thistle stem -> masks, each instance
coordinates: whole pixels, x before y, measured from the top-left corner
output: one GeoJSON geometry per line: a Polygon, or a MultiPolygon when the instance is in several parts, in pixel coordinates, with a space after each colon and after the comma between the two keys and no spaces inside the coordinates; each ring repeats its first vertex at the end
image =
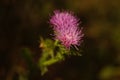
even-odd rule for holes
{"type": "Polygon", "coordinates": [[[60,61],[60,59],[54,58],[52,59],[51,59],[47,61],[46,60],[43,64],[44,66],[48,66],[53,64],[59,61],[60,61]]]}

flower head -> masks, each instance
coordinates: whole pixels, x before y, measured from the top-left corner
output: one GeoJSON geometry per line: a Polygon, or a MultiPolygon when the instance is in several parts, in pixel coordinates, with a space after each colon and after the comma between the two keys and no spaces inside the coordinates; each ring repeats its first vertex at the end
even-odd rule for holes
{"type": "Polygon", "coordinates": [[[78,20],[79,21],[71,12],[64,11],[62,12],[58,11],[54,11],[54,15],[51,17],[50,22],[52,24],[54,32],[55,32],[55,39],[58,39],[66,48],[70,48],[71,45],[76,46],[76,45],[80,45],[82,37],[83,37],[82,29],[81,29],[77,26],[79,26],[78,20]]]}

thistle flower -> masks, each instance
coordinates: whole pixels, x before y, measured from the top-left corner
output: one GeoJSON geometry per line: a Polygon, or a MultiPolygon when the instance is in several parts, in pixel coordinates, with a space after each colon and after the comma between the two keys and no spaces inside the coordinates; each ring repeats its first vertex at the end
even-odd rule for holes
{"type": "Polygon", "coordinates": [[[53,28],[55,35],[55,39],[59,40],[62,44],[63,45],[67,48],[70,48],[72,44],[74,47],[75,45],[75,47],[80,45],[82,37],[84,36],[82,32],[82,28],[81,30],[78,26],[79,26],[79,22],[78,24],[79,20],[70,12],[64,11],[62,12],[58,11],[54,11],[54,15],[51,17],[50,22],[53,27],[53,28]]]}

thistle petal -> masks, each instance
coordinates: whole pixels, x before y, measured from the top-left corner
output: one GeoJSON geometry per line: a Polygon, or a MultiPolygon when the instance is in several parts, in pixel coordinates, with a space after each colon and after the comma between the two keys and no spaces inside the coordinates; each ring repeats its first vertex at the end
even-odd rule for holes
{"type": "Polygon", "coordinates": [[[71,45],[75,46],[78,45],[76,46],[81,45],[78,43],[81,43],[81,40],[84,35],[83,35],[82,31],[83,30],[78,27],[79,26],[79,22],[77,21],[80,21],[76,18],[78,17],[76,17],[70,12],[65,11],[61,12],[57,10],[58,11],[54,11],[54,15],[51,17],[50,22],[52,26],[55,33],[55,39],[58,39],[66,48],[70,48],[71,45]]]}

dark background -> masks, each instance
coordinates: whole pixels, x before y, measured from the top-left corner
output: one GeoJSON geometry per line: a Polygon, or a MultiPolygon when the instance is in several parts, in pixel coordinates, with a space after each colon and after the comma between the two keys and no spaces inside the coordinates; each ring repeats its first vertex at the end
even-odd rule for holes
{"type": "Polygon", "coordinates": [[[120,80],[120,1],[118,0],[0,0],[0,80],[120,80]],[[84,28],[83,31],[85,35],[83,40],[84,40],[83,44],[81,45],[82,53],[81,51],[82,56],[75,56],[67,57],[66,60],[59,63],[57,63],[49,67],[49,71],[43,76],[40,75],[40,71],[38,67],[31,68],[29,69],[27,61],[25,60],[23,56],[21,56],[21,50],[24,48],[28,48],[31,53],[33,63],[37,64],[41,54],[41,50],[39,47],[39,41],[40,37],[47,38],[51,38],[50,34],[54,31],[52,31],[48,22],[50,17],[56,9],[72,11],[81,19],[81,26],[84,28]]]}

